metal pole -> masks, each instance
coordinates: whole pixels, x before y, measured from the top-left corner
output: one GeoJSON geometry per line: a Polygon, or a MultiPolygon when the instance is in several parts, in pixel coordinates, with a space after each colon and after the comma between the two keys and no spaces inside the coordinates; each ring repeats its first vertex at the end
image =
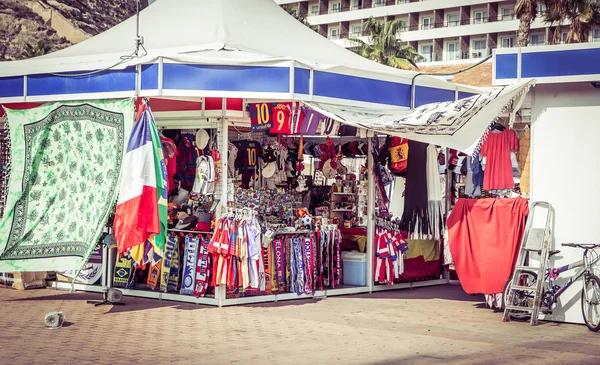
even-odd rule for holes
{"type": "Polygon", "coordinates": [[[367,284],[370,292],[372,292],[374,284],[373,277],[374,240],[374,225],[375,203],[375,190],[373,169],[375,161],[374,161],[372,153],[373,146],[371,137],[368,140],[368,149],[367,174],[368,178],[367,201],[367,231],[366,254],[367,258],[366,267],[367,284]]]}

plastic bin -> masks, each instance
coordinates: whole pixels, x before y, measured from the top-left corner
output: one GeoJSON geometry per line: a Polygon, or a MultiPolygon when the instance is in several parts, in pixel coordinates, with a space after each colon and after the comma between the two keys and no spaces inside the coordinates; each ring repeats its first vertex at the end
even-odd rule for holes
{"type": "Polygon", "coordinates": [[[367,258],[366,253],[362,253],[357,251],[346,251],[342,252],[343,270],[343,284],[346,285],[362,286],[366,286],[366,268],[367,258]]]}

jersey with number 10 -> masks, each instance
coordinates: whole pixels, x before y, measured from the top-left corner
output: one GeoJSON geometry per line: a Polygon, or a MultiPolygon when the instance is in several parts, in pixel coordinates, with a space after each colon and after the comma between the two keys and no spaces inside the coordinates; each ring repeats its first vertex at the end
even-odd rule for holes
{"type": "Polygon", "coordinates": [[[260,143],[254,141],[245,140],[237,142],[238,153],[235,165],[239,169],[240,173],[246,173],[253,172],[259,165],[259,160],[261,157],[261,151],[262,151],[260,143]]]}

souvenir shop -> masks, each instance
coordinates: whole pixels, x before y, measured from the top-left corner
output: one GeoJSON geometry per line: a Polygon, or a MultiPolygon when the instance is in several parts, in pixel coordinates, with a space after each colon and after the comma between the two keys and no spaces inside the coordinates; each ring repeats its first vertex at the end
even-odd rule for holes
{"type": "MultiPolygon", "coordinates": [[[[106,267],[102,266],[101,245],[95,253],[96,264],[92,261],[87,264],[87,271],[97,273],[92,280],[79,273],[75,288],[100,291],[103,286],[90,284],[91,280],[109,283],[128,295],[213,304],[225,305],[349,294],[448,283],[442,278],[441,243],[445,164],[442,148],[401,138],[375,134],[364,129],[345,125],[299,103],[249,103],[244,106],[247,117],[217,118],[170,119],[171,112],[154,112],[166,163],[168,194],[168,235],[163,259],[153,263],[147,254],[136,253],[116,243],[111,227],[115,224],[110,218],[102,239],[110,249],[105,253],[106,267]],[[427,182],[432,181],[432,196],[425,196],[426,204],[405,208],[411,214],[421,214],[412,221],[427,220],[438,224],[436,234],[429,230],[429,223],[400,225],[403,207],[391,209],[411,201],[403,198],[407,171],[424,171],[428,168],[427,182]],[[375,170],[382,179],[370,178],[375,170]],[[369,210],[378,219],[368,220],[369,210]]],[[[154,110],[183,106],[191,102],[151,99],[149,105],[154,110]]],[[[68,288],[75,272],[62,272],[54,286],[68,288]]]]}
{"type": "MultiPolygon", "coordinates": [[[[83,181],[72,189],[86,199],[86,191],[106,191],[105,200],[96,199],[93,213],[82,205],[79,216],[104,216],[99,228],[70,223],[81,241],[99,236],[99,244],[91,254],[66,243],[63,230],[45,232],[61,250],[74,250],[73,259],[38,256],[33,248],[41,239],[31,242],[9,229],[18,250],[10,250],[10,260],[22,260],[21,251],[31,255],[20,267],[33,271],[58,271],[58,279],[51,286],[68,290],[74,277],[77,290],[103,291],[112,286],[128,295],[222,306],[227,305],[359,293],[449,283],[442,266],[445,215],[451,198],[451,171],[447,167],[454,153],[440,145],[471,153],[492,120],[529,86],[520,85],[486,93],[431,77],[375,64],[334,44],[296,22],[270,0],[205,2],[160,0],[140,13],[139,24],[146,41],[145,56],[123,59],[114,67],[114,55],[132,47],[128,41],[137,19],[131,19],[88,41],[38,60],[7,63],[0,73],[0,103],[59,101],[54,109],[42,115],[39,109],[14,114],[26,125],[38,117],[53,123],[59,110],[63,118],[106,109],[111,111],[96,124],[107,129],[107,118],[115,123],[135,119],[120,97],[135,97],[138,104],[147,99],[160,141],[166,188],[159,199],[168,214],[164,250],[157,258],[150,241],[132,247],[116,239],[109,196],[125,199],[126,177],[119,183],[112,166],[90,165],[114,179],[95,178],[95,186],[74,172],[88,170],[88,165],[64,171],[83,181]],[[104,99],[91,108],[77,100],[104,99]],[[97,70],[72,78],[69,73],[97,70]],[[159,28],[151,23],[159,17],[164,23],[159,28]],[[249,11],[262,17],[247,18],[249,11]]],[[[126,133],[91,133],[98,145],[93,160],[105,154],[119,165],[120,157],[104,145],[110,135],[126,156],[134,150],[126,133]]],[[[14,215],[12,205],[4,215],[24,228],[39,226],[39,212],[14,215]]],[[[60,150],[47,149],[57,155],[41,159],[50,179],[61,161],[60,150]]],[[[22,143],[53,145],[61,141],[62,132],[40,140],[26,140],[22,143]]],[[[77,132],[82,124],[65,118],[72,127],[77,132]]],[[[27,192],[30,198],[46,199],[47,195],[27,192]]],[[[10,200],[18,184],[8,184],[10,200]]],[[[13,162],[11,171],[27,170],[13,162]]],[[[10,135],[14,148],[20,135],[10,135]]],[[[73,166],[94,162],[83,159],[73,166]]]]}

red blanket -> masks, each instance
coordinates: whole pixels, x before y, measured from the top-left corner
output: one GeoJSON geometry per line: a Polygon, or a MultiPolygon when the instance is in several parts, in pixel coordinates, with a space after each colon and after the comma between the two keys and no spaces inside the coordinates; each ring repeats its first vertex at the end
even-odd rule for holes
{"type": "Polygon", "coordinates": [[[472,294],[480,293],[489,294],[501,293],[514,268],[529,209],[527,200],[520,197],[513,199],[459,199],[447,222],[450,249],[462,287],[467,293],[472,294]]]}

